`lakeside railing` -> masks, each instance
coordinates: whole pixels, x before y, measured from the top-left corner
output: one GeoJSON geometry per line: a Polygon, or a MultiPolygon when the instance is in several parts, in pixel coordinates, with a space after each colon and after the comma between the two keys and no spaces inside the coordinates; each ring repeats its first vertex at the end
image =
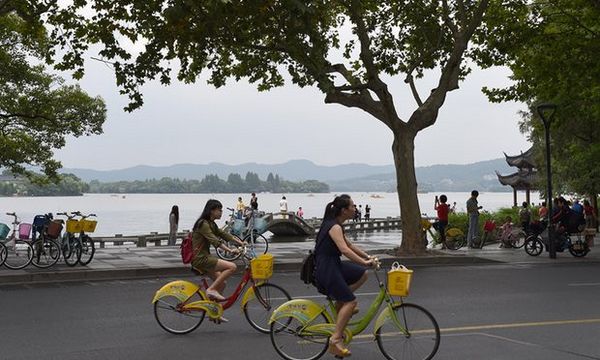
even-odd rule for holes
{"type": "MultiPolygon", "coordinates": [[[[168,246],[169,233],[165,233],[151,232],[150,234],[138,235],[127,235],[117,234],[113,236],[94,236],[93,239],[97,243],[99,248],[103,248],[115,246],[121,246],[126,245],[139,247],[158,246],[168,246]]],[[[386,218],[376,218],[368,221],[356,222],[348,222],[343,225],[346,232],[367,231],[375,231],[401,228],[401,218],[388,217],[386,218]]],[[[315,229],[315,235],[318,230],[322,220],[318,218],[304,219],[304,221],[315,229]]],[[[177,233],[177,247],[181,241],[187,234],[190,230],[186,230],[177,233]]]]}

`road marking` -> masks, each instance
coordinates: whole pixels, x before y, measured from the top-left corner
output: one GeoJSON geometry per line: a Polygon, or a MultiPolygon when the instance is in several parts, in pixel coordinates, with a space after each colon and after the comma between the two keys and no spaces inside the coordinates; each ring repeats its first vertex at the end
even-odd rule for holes
{"type": "Polygon", "coordinates": [[[573,283],[567,285],[569,286],[600,286],[600,282],[598,283],[573,283]]]}
{"type": "Polygon", "coordinates": [[[593,319],[568,320],[546,321],[536,322],[516,323],[498,324],[494,324],[474,326],[468,326],[449,328],[443,328],[439,330],[442,332],[449,332],[468,331],[479,330],[498,329],[513,328],[526,327],[547,326],[558,325],[579,324],[600,323],[600,318],[593,319]]]}
{"type": "MultiPolygon", "coordinates": [[[[468,326],[449,328],[441,328],[439,332],[443,335],[449,332],[472,331],[477,330],[501,329],[512,328],[526,327],[547,326],[558,325],[579,324],[600,323],[600,318],[593,319],[567,320],[550,321],[536,322],[518,323],[498,324],[494,324],[474,326],[468,326]]],[[[355,339],[372,339],[374,338],[373,334],[363,334],[352,337],[355,339]]],[[[429,333],[433,330],[420,330],[419,333],[429,333]]],[[[384,334],[384,336],[388,336],[388,334],[384,334]]]]}

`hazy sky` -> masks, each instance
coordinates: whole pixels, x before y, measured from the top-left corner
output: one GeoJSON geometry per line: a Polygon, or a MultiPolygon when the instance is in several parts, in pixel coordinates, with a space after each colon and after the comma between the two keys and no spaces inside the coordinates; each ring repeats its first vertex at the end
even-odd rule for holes
{"type": "MultiPolygon", "coordinates": [[[[129,113],[122,111],[128,99],[117,92],[112,70],[100,62],[88,59],[82,86],[90,95],[103,97],[107,103],[108,115],[103,135],[69,140],[65,148],[56,152],[56,157],[67,167],[102,169],[116,169],[139,165],[168,165],[180,163],[198,163],[220,162],[232,165],[249,162],[273,164],[293,159],[307,159],[321,165],[330,165],[346,163],[393,164],[391,149],[392,134],[383,124],[361,110],[334,104],[324,104],[324,96],[315,88],[299,88],[291,83],[282,88],[260,93],[251,84],[230,82],[228,86],[218,89],[208,85],[201,79],[195,85],[174,84],[166,88],[154,82],[143,89],[145,104],[142,109],[129,113]]],[[[508,84],[506,68],[484,71],[474,71],[458,90],[451,92],[441,110],[436,124],[420,133],[416,140],[416,166],[450,163],[461,164],[502,157],[502,153],[515,154],[528,149],[529,145],[525,137],[518,130],[519,111],[525,107],[520,103],[490,104],[480,90],[483,85],[500,86],[508,84]]],[[[400,76],[387,81],[400,114],[406,119],[417,106],[400,76]]],[[[434,86],[437,79],[432,77],[417,83],[423,97],[434,86]]]]}

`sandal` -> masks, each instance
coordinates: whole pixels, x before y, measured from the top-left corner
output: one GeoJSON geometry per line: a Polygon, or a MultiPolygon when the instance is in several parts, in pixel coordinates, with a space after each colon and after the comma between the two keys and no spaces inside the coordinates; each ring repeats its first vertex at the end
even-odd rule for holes
{"type": "Polygon", "coordinates": [[[329,343],[328,352],[333,355],[337,358],[340,359],[351,356],[351,351],[348,349],[343,347],[337,346],[342,343],[342,339],[340,339],[334,340],[330,338],[329,343]]]}
{"type": "Polygon", "coordinates": [[[217,291],[215,290],[210,289],[206,291],[206,294],[209,298],[210,299],[217,301],[223,301],[227,299],[217,291]]]}

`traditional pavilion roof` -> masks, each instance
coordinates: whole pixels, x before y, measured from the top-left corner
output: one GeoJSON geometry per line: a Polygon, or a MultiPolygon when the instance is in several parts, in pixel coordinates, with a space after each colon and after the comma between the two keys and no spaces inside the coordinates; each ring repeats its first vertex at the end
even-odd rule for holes
{"type": "Polygon", "coordinates": [[[534,157],[533,146],[525,152],[515,156],[510,156],[504,153],[507,163],[511,166],[516,167],[520,169],[529,169],[536,168],[534,157]]]}
{"type": "Polygon", "coordinates": [[[496,170],[496,174],[500,183],[503,185],[507,185],[512,187],[517,190],[526,190],[534,188],[534,185],[537,179],[538,173],[534,170],[527,170],[519,170],[518,172],[508,175],[501,175],[496,170]]]}

